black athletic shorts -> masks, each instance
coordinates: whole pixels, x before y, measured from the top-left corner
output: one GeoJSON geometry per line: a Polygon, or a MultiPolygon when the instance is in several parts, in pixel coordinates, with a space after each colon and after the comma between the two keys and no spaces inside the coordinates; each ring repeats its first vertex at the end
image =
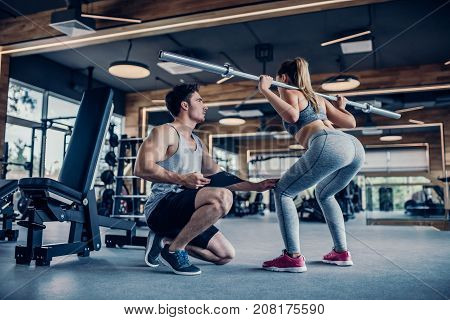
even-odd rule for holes
{"type": "MultiPolygon", "coordinates": [[[[187,189],[178,193],[172,192],[165,196],[151,213],[147,221],[148,225],[153,231],[159,235],[173,239],[178,235],[181,230],[189,221],[195,210],[195,198],[199,189],[187,189]]],[[[189,244],[206,249],[210,240],[219,230],[213,225],[192,240],[189,244]]]]}

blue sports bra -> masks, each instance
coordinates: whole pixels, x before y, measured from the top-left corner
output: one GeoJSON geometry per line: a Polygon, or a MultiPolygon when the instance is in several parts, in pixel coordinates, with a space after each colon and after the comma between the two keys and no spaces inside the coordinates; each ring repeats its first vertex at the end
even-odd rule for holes
{"type": "Polygon", "coordinates": [[[283,126],[290,134],[294,136],[301,128],[314,121],[319,120],[327,120],[326,114],[323,108],[319,107],[319,113],[316,113],[314,108],[309,101],[308,105],[300,112],[298,120],[294,123],[289,123],[283,120],[283,126]]]}

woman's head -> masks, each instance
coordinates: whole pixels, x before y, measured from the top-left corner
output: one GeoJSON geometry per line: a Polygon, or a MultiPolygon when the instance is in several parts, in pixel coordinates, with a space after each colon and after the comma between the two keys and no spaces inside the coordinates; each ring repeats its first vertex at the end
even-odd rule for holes
{"type": "Polygon", "coordinates": [[[288,83],[297,86],[304,95],[309,102],[312,103],[317,112],[318,109],[318,103],[316,97],[312,88],[310,76],[309,71],[309,67],[308,63],[303,57],[297,57],[292,60],[287,60],[282,63],[277,73],[278,79],[279,77],[282,81],[284,76],[288,83]]]}
{"type": "Polygon", "coordinates": [[[298,57],[292,60],[287,60],[282,63],[277,73],[278,76],[286,75],[289,82],[293,85],[298,86],[301,90],[307,85],[311,83],[310,78],[309,72],[308,63],[304,58],[298,57]]]}

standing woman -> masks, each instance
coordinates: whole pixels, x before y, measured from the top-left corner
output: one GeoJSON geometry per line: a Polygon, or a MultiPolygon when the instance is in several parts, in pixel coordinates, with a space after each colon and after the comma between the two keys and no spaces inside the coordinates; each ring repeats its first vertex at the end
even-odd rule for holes
{"type": "Polygon", "coordinates": [[[291,167],[283,175],[274,190],[276,207],[280,227],[285,247],[282,255],[274,259],[263,263],[263,268],[271,271],[306,272],[305,258],[301,255],[299,233],[299,218],[293,199],[297,194],[306,189],[317,184],[315,192],[316,197],[326,219],[334,244],[334,249],[323,257],[323,262],[344,266],[353,265],[350,253],[347,248],[345,228],[342,211],[334,196],[350,182],[360,169],[363,164],[365,155],[363,146],[355,137],[335,129],[334,126],[345,128],[354,128],[357,124],[352,114],[345,110],[347,100],[339,95],[338,101],[333,104],[313,93],[307,61],[301,57],[283,62],[278,72],[276,79],[281,82],[296,86],[301,90],[293,90],[278,88],[279,97],[269,89],[273,80],[270,76],[262,75],[259,82],[259,90],[268,100],[283,120],[283,125],[290,134],[294,136],[296,141],[307,149],[303,156],[291,167]]]}

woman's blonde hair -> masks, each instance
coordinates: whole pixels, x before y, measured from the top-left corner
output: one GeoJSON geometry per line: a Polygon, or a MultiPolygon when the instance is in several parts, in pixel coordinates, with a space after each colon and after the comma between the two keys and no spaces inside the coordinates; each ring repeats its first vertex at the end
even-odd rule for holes
{"type": "Polygon", "coordinates": [[[312,88],[310,76],[309,71],[309,67],[308,63],[303,57],[297,57],[292,60],[287,60],[282,63],[277,73],[280,76],[286,74],[293,85],[297,86],[304,95],[308,102],[311,103],[314,108],[316,113],[320,112],[319,111],[319,103],[317,97],[314,92],[312,88]]]}

